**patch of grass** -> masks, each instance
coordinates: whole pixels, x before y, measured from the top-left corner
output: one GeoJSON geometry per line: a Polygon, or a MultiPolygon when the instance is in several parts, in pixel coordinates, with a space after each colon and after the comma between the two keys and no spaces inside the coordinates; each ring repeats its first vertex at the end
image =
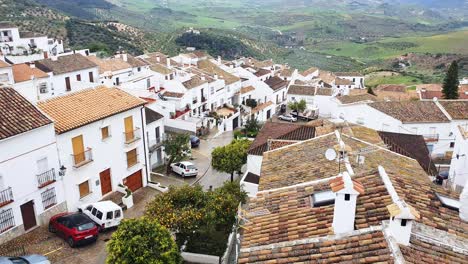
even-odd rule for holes
{"type": "Polygon", "coordinates": [[[400,84],[410,86],[414,86],[414,90],[416,88],[414,85],[420,84],[424,82],[419,78],[414,76],[406,75],[396,73],[393,75],[387,76],[375,75],[371,74],[367,79],[366,77],[366,86],[373,87],[375,87],[382,84],[400,84]]]}

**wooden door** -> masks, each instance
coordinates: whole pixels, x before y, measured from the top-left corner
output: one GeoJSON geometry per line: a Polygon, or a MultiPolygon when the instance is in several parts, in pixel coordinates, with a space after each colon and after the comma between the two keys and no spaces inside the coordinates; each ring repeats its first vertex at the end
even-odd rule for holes
{"type": "Polygon", "coordinates": [[[66,87],[66,91],[71,91],[71,88],[70,77],[66,77],[65,79],[66,87]]]}
{"type": "Polygon", "coordinates": [[[89,80],[92,84],[94,81],[93,72],[89,72],[89,80]]]}
{"type": "Polygon", "coordinates": [[[133,116],[129,116],[124,119],[125,129],[125,139],[126,141],[130,141],[134,139],[133,119],[132,117],[133,116]]]}
{"type": "Polygon", "coordinates": [[[21,214],[22,214],[23,224],[25,231],[26,231],[37,225],[35,213],[34,208],[34,202],[32,201],[30,201],[20,206],[21,214]]]}
{"type": "Polygon", "coordinates": [[[100,177],[101,189],[102,195],[104,195],[112,191],[111,177],[111,173],[110,168],[100,172],[100,177]]]}
{"type": "Polygon", "coordinates": [[[125,178],[123,182],[124,182],[124,186],[125,184],[130,190],[135,191],[143,186],[142,179],[142,171],[140,170],[125,178]]]}
{"type": "Polygon", "coordinates": [[[74,160],[74,164],[76,165],[80,163],[85,161],[85,157],[83,140],[83,136],[81,135],[78,136],[73,138],[72,139],[73,154],[74,160]]]}

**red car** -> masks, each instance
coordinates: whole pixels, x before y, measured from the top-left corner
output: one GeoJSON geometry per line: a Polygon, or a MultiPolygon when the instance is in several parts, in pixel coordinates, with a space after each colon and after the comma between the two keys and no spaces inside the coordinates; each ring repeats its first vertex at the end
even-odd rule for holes
{"type": "Polygon", "coordinates": [[[96,225],[89,217],[82,213],[62,213],[52,217],[49,222],[49,231],[58,235],[65,239],[70,246],[73,247],[77,245],[84,244],[96,241],[98,236],[98,228],[96,225]]]}

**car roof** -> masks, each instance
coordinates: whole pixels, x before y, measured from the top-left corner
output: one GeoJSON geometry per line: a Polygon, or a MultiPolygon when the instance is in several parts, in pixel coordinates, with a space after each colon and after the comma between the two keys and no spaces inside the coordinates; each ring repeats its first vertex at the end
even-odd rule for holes
{"type": "Polygon", "coordinates": [[[193,163],[186,161],[182,161],[179,163],[186,165],[195,165],[193,163]]]}
{"type": "Polygon", "coordinates": [[[113,202],[111,201],[100,201],[102,202],[98,202],[90,204],[88,205],[92,205],[95,208],[100,211],[109,211],[118,210],[122,208],[113,202]]]}
{"type": "Polygon", "coordinates": [[[92,222],[92,220],[84,214],[82,213],[73,213],[63,216],[67,218],[74,224],[77,225],[81,225],[87,223],[92,222]]]}

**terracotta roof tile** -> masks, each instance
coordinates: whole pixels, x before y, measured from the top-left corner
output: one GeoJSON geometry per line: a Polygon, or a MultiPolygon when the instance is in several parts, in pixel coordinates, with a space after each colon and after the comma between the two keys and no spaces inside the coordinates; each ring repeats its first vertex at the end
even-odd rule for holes
{"type": "Polygon", "coordinates": [[[190,89],[200,86],[208,82],[206,81],[208,80],[202,78],[202,77],[198,75],[194,75],[188,80],[182,83],[185,88],[190,89]]]}
{"type": "Polygon", "coordinates": [[[44,126],[52,123],[53,122],[31,103],[14,89],[9,87],[0,87],[0,140],[19,134],[44,126]]]}
{"type": "Polygon", "coordinates": [[[312,67],[308,69],[307,70],[302,72],[301,75],[305,77],[317,71],[318,70],[320,70],[316,67],[312,67]]]}
{"type": "Polygon", "coordinates": [[[97,64],[89,60],[83,55],[77,53],[77,54],[68,55],[62,56],[57,57],[57,60],[47,59],[40,60],[35,62],[36,66],[43,71],[48,72],[52,72],[57,75],[60,74],[72,72],[92,68],[97,67],[97,64]]]}
{"type": "Polygon", "coordinates": [[[405,259],[406,263],[412,263],[417,264],[422,263],[439,264],[446,263],[444,264],[454,263],[461,264],[467,262],[468,256],[460,252],[456,252],[451,248],[447,247],[446,245],[440,244],[435,245],[428,242],[420,239],[412,235],[410,239],[410,245],[406,246],[400,245],[400,249],[405,259]]]}
{"type": "Polygon", "coordinates": [[[448,118],[444,114],[434,102],[428,101],[403,101],[399,102],[379,102],[371,103],[368,105],[404,123],[428,123],[449,122],[448,118]]]}
{"type": "Polygon", "coordinates": [[[269,138],[272,139],[295,140],[304,140],[309,139],[314,137],[315,131],[315,127],[304,126],[296,124],[282,123],[270,122],[266,122],[251,145],[249,149],[248,154],[253,155],[261,155],[268,150],[267,142],[269,138]]]}
{"type": "Polygon", "coordinates": [[[272,90],[276,91],[281,89],[287,87],[288,83],[288,81],[283,80],[280,78],[276,76],[272,76],[274,77],[268,78],[268,79],[264,81],[272,90]]]}
{"type": "Polygon", "coordinates": [[[397,92],[406,93],[406,87],[405,85],[387,84],[380,84],[382,85],[378,85],[375,89],[375,91],[384,91],[397,92]]]}
{"type": "Polygon", "coordinates": [[[441,100],[439,102],[452,118],[456,120],[468,119],[468,100],[441,100]]]}
{"type": "Polygon", "coordinates": [[[254,73],[255,76],[259,77],[272,73],[270,72],[272,71],[268,70],[262,68],[260,69],[254,73]]]}
{"type": "Polygon", "coordinates": [[[0,68],[4,68],[11,67],[11,65],[2,60],[0,60],[0,68]]]}
{"type": "Polygon", "coordinates": [[[335,81],[335,85],[352,85],[355,84],[351,81],[347,79],[340,78],[336,78],[335,81]]]}
{"type": "Polygon", "coordinates": [[[185,95],[184,93],[180,93],[176,92],[165,91],[163,94],[164,96],[169,97],[177,98],[181,98],[185,95]]]}
{"type": "Polygon", "coordinates": [[[314,96],[315,94],[316,87],[312,86],[296,85],[291,85],[288,90],[288,95],[301,95],[314,96]]]}
{"type": "Polygon", "coordinates": [[[240,81],[240,78],[229,73],[225,71],[212,62],[208,59],[204,60],[198,61],[197,65],[199,68],[212,74],[217,74],[219,78],[224,79],[226,84],[227,85],[240,81]]]}
{"type": "Polygon", "coordinates": [[[375,102],[377,101],[377,97],[373,95],[366,93],[363,94],[349,95],[335,97],[343,104],[348,104],[362,102],[375,102]]]}
{"type": "Polygon", "coordinates": [[[270,101],[269,101],[267,102],[266,102],[256,106],[256,107],[251,110],[251,113],[256,113],[263,110],[272,105],[274,104],[270,101]]]}
{"type": "Polygon", "coordinates": [[[37,68],[32,68],[27,64],[21,63],[23,64],[17,64],[13,65],[12,70],[13,68],[13,74],[15,83],[23,82],[26,81],[30,81],[32,76],[33,76],[37,79],[41,78],[45,78],[49,77],[49,75],[41,70],[37,68]]]}
{"type": "Polygon", "coordinates": [[[256,89],[252,86],[248,86],[246,87],[242,87],[240,90],[240,94],[245,94],[249,92],[253,91],[256,89]]]}
{"type": "Polygon", "coordinates": [[[96,56],[88,56],[87,59],[98,65],[99,69],[99,73],[102,74],[106,72],[113,72],[126,69],[132,70],[132,66],[127,62],[126,62],[120,58],[111,58],[103,59],[99,58],[96,56]]]}
{"type": "Polygon", "coordinates": [[[38,107],[52,118],[55,122],[55,129],[58,134],[66,132],[119,113],[144,105],[145,101],[131,95],[117,88],[109,88],[101,86],[101,87],[88,89],[43,101],[38,103],[38,107]]]}
{"type": "Polygon", "coordinates": [[[150,69],[156,72],[160,73],[164,75],[171,74],[173,71],[170,69],[166,67],[161,64],[154,64],[150,66],[150,69]]]}

